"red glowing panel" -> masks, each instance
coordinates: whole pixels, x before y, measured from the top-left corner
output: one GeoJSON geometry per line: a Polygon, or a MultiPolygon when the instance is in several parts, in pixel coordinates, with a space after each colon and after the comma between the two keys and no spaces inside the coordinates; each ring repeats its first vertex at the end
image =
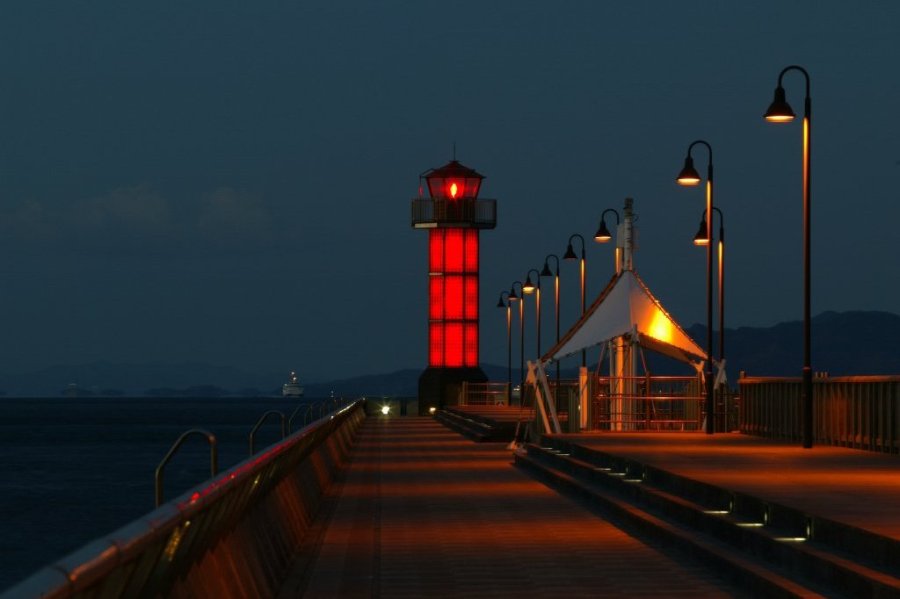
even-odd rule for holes
{"type": "Polygon", "coordinates": [[[464,327],[462,323],[445,323],[444,354],[444,366],[451,367],[460,367],[464,365],[464,327]]]}
{"type": "Polygon", "coordinates": [[[444,366],[444,325],[441,323],[430,323],[429,328],[429,359],[428,361],[430,366],[444,366]]]}
{"type": "Polygon", "coordinates": [[[445,229],[446,233],[444,251],[445,268],[444,272],[451,272],[458,273],[463,272],[464,258],[464,229],[445,229]]]}
{"type": "Polygon", "coordinates": [[[478,230],[472,229],[467,229],[465,233],[464,252],[465,272],[473,273],[478,272],[479,264],[479,234],[478,230]]]}
{"type": "Polygon", "coordinates": [[[443,277],[444,279],[444,318],[449,319],[461,319],[465,317],[464,312],[465,307],[464,302],[464,277],[461,275],[447,275],[443,277]]]}
{"type": "Polygon", "coordinates": [[[429,272],[443,272],[444,262],[444,231],[439,229],[434,229],[429,232],[429,272]]]}
{"type": "Polygon", "coordinates": [[[479,355],[478,340],[478,324],[477,323],[465,323],[465,348],[464,352],[465,364],[467,366],[478,366],[479,355]]]}
{"type": "Polygon", "coordinates": [[[478,318],[478,275],[466,275],[464,286],[464,302],[465,318],[470,320],[478,318]]]}
{"type": "Polygon", "coordinates": [[[429,319],[434,320],[442,319],[444,314],[444,276],[429,276],[429,319]]]}

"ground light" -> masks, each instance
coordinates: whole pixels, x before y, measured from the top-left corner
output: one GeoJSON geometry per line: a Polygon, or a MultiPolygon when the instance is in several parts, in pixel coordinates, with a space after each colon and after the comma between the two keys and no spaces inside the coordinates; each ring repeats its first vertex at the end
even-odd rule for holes
{"type": "Polygon", "coordinates": [[[390,406],[388,405],[383,405],[381,408],[381,413],[386,416],[389,415],[390,411],[390,406]]]}

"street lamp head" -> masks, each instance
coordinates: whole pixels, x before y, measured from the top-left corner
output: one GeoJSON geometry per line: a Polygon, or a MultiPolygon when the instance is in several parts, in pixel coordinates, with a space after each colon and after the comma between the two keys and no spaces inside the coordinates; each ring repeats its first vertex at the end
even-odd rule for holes
{"type": "Polygon", "coordinates": [[[701,220],[699,229],[697,233],[693,239],[693,243],[698,246],[706,246],[709,242],[707,234],[707,225],[705,220],[701,220]]]}
{"type": "Polygon", "coordinates": [[[523,292],[526,294],[530,294],[534,292],[535,286],[530,277],[530,273],[526,276],[526,280],[522,287],[523,292]]]}
{"type": "Polygon", "coordinates": [[[601,243],[605,243],[611,240],[612,237],[605,223],[605,219],[601,219],[598,230],[595,234],[594,238],[596,242],[601,243]]]}
{"type": "Polygon", "coordinates": [[[540,274],[541,277],[548,277],[553,276],[553,272],[550,270],[548,261],[546,259],[545,262],[541,271],[540,274]]]}
{"type": "Polygon", "coordinates": [[[507,292],[501,292],[498,301],[496,308],[505,308],[508,306],[507,305],[504,301],[503,295],[507,292]]]}
{"type": "Polygon", "coordinates": [[[573,260],[577,260],[578,258],[574,251],[572,244],[569,242],[565,253],[562,259],[571,261],[573,260]]]}
{"type": "Polygon", "coordinates": [[[508,300],[511,301],[517,301],[520,299],[516,293],[513,285],[510,290],[508,296],[508,300]]]}
{"type": "Polygon", "coordinates": [[[676,180],[679,185],[686,186],[695,186],[699,184],[701,180],[701,178],[694,166],[692,157],[688,154],[685,159],[685,163],[676,180]]]}
{"type": "Polygon", "coordinates": [[[784,123],[794,121],[795,114],[787,101],[784,88],[779,84],[775,89],[773,102],[771,103],[764,116],[765,120],[776,123],[784,123]]]}

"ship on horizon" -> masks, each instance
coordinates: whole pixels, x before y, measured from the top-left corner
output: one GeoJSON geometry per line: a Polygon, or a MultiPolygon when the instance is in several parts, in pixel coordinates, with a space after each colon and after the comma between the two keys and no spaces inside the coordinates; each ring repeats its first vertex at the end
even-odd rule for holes
{"type": "Polygon", "coordinates": [[[304,388],[300,385],[298,377],[295,371],[291,371],[289,381],[283,384],[282,389],[282,393],[284,397],[302,397],[304,393],[304,388]]]}

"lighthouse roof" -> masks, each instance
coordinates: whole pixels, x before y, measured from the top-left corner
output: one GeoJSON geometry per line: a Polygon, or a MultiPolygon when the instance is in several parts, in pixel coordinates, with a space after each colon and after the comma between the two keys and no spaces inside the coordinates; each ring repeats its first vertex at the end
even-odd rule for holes
{"type": "Polygon", "coordinates": [[[439,178],[473,178],[484,179],[485,177],[473,169],[465,166],[456,160],[452,160],[442,167],[430,169],[422,174],[423,177],[428,178],[436,177],[439,178]]]}

